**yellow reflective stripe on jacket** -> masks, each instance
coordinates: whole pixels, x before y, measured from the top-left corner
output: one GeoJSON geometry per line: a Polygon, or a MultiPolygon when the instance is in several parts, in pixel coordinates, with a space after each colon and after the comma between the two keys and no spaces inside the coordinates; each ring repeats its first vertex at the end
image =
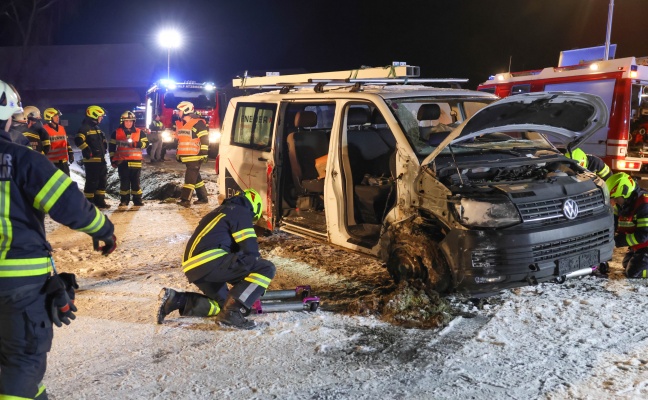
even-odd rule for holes
{"type": "Polygon", "coordinates": [[[47,213],[54,205],[68,186],[73,182],[65,173],[58,169],[35,197],[33,207],[47,213]]]}
{"type": "Polygon", "coordinates": [[[195,249],[197,245],[204,236],[213,229],[214,226],[224,217],[225,217],[225,214],[221,213],[220,213],[211,221],[207,224],[203,230],[199,233],[194,241],[188,254],[188,257],[192,257],[195,249]]]}
{"type": "Polygon", "coordinates": [[[13,237],[13,228],[10,216],[11,193],[10,192],[10,181],[5,181],[1,183],[0,208],[0,259],[6,258],[7,252],[10,250],[13,237]]]}
{"type": "Polygon", "coordinates": [[[29,398],[21,397],[17,396],[7,395],[0,394],[0,400],[31,400],[34,398],[29,398]]]}
{"type": "Polygon", "coordinates": [[[0,278],[26,277],[31,276],[45,275],[52,271],[50,258],[46,257],[41,258],[19,259],[4,259],[0,260],[0,278]]]}
{"type": "Polygon", "coordinates": [[[605,176],[610,173],[610,168],[606,165],[608,164],[604,164],[604,166],[601,170],[597,172],[597,176],[598,175],[601,177],[605,176]]]}
{"type": "Polygon", "coordinates": [[[637,218],[636,225],[638,227],[648,227],[648,218],[639,218],[638,220],[637,218]]]}
{"type": "Polygon", "coordinates": [[[266,289],[267,289],[271,281],[271,279],[267,277],[257,273],[251,273],[251,274],[247,276],[244,280],[258,285],[266,289]]]}
{"type": "Polygon", "coordinates": [[[212,316],[217,315],[220,311],[220,307],[218,303],[214,300],[212,299],[208,299],[208,300],[210,304],[210,309],[208,313],[208,316],[212,316]]]}
{"type": "Polygon", "coordinates": [[[634,227],[635,225],[633,221],[627,220],[619,219],[618,224],[619,227],[628,228],[634,227]]]}
{"type": "Polygon", "coordinates": [[[183,271],[185,273],[192,269],[204,264],[205,263],[221,257],[229,253],[222,249],[215,249],[213,250],[209,250],[190,258],[182,263],[183,271]]]}
{"type": "Polygon", "coordinates": [[[626,239],[630,246],[634,246],[639,244],[635,237],[634,233],[630,234],[628,234],[626,235],[626,239]]]}
{"type": "Polygon", "coordinates": [[[232,236],[237,244],[247,239],[251,238],[255,238],[257,237],[255,233],[253,228],[247,228],[237,232],[233,232],[232,236]]]}
{"type": "Polygon", "coordinates": [[[98,208],[94,207],[95,213],[95,217],[92,222],[88,225],[84,227],[78,229],[79,231],[90,234],[94,233],[100,230],[104,226],[105,220],[105,215],[100,212],[98,208]]]}

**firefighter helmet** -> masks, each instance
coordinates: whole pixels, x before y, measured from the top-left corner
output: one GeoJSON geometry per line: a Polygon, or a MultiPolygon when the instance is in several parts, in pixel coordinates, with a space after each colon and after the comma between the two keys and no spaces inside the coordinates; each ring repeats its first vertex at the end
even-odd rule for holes
{"type": "Polygon", "coordinates": [[[95,105],[92,105],[88,107],[86,111],[86,115],[91,118],[96,120],[100,117],[104,117],[106,113],[105,109],[99,106],[95,105]]]}
{"type": "Polygon", "coordinates": [[[20,96],[13,86],[1,80],[0,81],[0,120],[7,120],[11,119],[12,115],[22,112],[22,108],[20,100],[20,96]]]}
{"type": "Polygon", "coordinates": [[[189,114],[194,112],[194,107],[193,103],[186,101],[181,101],[176,108],[184,114],[189,114]]]}
{"type": "Polygon", "coordinates": [[[256,190],[252,189],[246,189],[243,193],[245,197],[250,203],[252,211],[254,215],[253,218],[254,222],[258,221],[261,217],[263,208],[262,201],[260,194],[256,190]]]}
{"type": "Polygon", "coordinates": [[[131,111],[126,111],[122,113],[120,117],[120,123],[122,123],[125,121],[135,121],[136,119],[136,118],[135,114],[131,111]]]}
{"type": "Polygon", "coordinates": [[[24,107],[24,116],[25,120],[30,120],[41,119],[41,115],[40,111],[37,107],[33,106],[28,106],[24,107]]]}
{"type": "Polygon", "coordinates": [[[585,168],[587,168],[587,156],[584,151],[579,148],[575,148],[577,149],[572,150],[572,152],[568,152],[564,155],[567,157],[577,161],[579,165],[585,168]]]}
{"type": "Polygon", "coordinates": [[[45,121],[50,121],[56,116],[62,116],[62,113],[58,110],[54,108],[46,108],[43,113],[43,117],[45,121]]]}
{"type": "Polygon", "coordinates": [[[634,180],[626,173],[620,172],[614,174],[607,179],[606,182],[611,198],[615,198],[622,197],[627,199],[636,188],[636,184],[634,180]]]}

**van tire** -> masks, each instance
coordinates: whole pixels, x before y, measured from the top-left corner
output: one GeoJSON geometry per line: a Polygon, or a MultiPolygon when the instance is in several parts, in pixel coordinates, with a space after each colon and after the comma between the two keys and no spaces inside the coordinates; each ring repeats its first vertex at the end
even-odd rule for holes
{"type": "Polygon", "coordinates": [[[389,273],[395,282],[420,280],[424,282],[426,286],[440,294],[448,293],[452,288],[452,278],[448,264],[438,244],[422,232],[418,231],[414,228],[410,229],[405,228],[408,232],[401,229],[393,236],[389,248],[389,253],[386,265],[389,273]]]}

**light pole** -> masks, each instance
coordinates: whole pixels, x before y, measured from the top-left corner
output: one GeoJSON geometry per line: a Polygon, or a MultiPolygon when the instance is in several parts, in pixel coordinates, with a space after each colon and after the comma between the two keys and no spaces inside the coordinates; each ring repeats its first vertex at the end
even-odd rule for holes
{"type": "Polygon", "coordinates": [[[167,79],[170,79],[170,52],[172,48],[177,48],[181,46],[182,39],[178,31],[174,29],[163,29],[159,34],[158,39],[161,46],[167,49],[167,79]]]}

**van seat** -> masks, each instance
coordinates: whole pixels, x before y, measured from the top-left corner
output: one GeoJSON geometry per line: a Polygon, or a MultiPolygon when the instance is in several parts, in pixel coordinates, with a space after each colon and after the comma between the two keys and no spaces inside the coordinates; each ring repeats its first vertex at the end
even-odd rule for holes
{"type": "Polygon", "coordinates": [[[318,173],[315,167],[315,160],[320,157],[328,154],[329,146],[329,135],[327,131],[323,130],[305,130],[304,128],[313,127],[317,125],[317,113],[310,111],[300,111],[295,114],[294,124],[297,131],[291,133],[287,136],[288,152],[293,179],[294,184],[298,192],[298,195],[319,194],[323,193],[324,189],[324,179],[318,179],[318,173]]]}

